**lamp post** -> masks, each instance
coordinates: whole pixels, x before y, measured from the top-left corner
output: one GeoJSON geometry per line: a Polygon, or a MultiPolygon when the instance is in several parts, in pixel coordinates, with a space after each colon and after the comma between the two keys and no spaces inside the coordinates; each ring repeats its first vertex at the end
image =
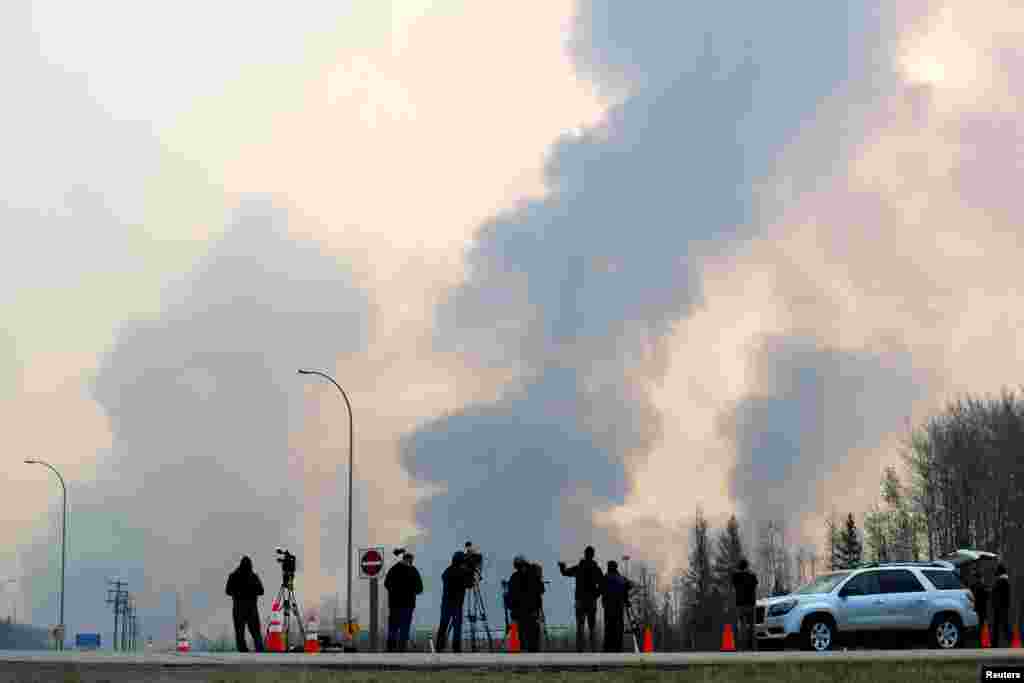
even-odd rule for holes
{"type": "Polygon", "coordinates": [[[348,491],[348,541],[347,564],[347,591],[346,614],[347,624],[351,626],[352,620],[351,608],[352,602],[352,559],[353,555],[352,540],[352,502],[353,496],[352,492],[353,470],[353,418],[351,405],[347,394],[337,381],[330,375],[321,371],[305,369],[299,369],[297,374],[306,375],[317,375],[330,381],[341,393],[347,408],[349,420],[349,456],[348,491]]]}
{"type": "MultiPolygon", "coordinates": [[[[16,584],[18,579],[10,578],[0,580],[0,584],[4,585],[4,590],[6,593],[6,587],[9,585],[16,584]]],[[[16,604],[14,599],[11,600],[11,605],[13,612],[13,616],[10,616],[9,619],[11,624],[17,623],[16,616],[16,604]]]]}
{"type": "Polygon", "coordinates": [[[64,650],[64,611],[65,575],[66,553],[66,520],[67,516],[66,495],[66,486],[63,478],[56,468],[44,461],[35,459],[27,459],[23,462],[27,464],[37,464],[45,466],[55,473],[62,487],[62,506],[63,510],[62,517],[61,554],[60,610],[59,627],[60,636],[57,643],[57,650],[64,650]]]}

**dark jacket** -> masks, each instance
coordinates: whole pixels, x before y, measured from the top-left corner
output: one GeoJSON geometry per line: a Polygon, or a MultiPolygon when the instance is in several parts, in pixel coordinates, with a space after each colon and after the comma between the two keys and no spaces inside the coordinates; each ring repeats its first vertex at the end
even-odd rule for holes
{"type": "Polygon", "coordinates": [[[545,588],[542,580],[537,572],[527,567],[516,571],[509,579],[508,598],[508,604],[511,615],[514,620],[538,616],[542,605],[542,598],[545,588]]]}
{"type": "Polygon", "coordinates": [[[575,577],[575,596],[576,600],[594,601],[601,595],[604,588],[604,576],[596,561],[584,558],[576,565],[571,567],[559,566],[562,576],[575,577]]]}
{"type": "Polygon", "coordinates": [[[983,619],[987,616],[989,597],[989,590],[981,580],[977,580],[970,588],[974,597],[976,611],[983,619]]]}
{"type": "Polygon", "coordinates": [[[629,595],[629,591],[633,588],[633,583],[624,577],[616,571],[612,570],[606,574],[605,579],[604,588],[602,592],[602,603],[606,615],[611,614],[619,615],[623,612],[629,595]]]}
{"type": "Polygon", "coordinates": [[[735,590],[736,604],[737,607],[753,607],[756,603],[756,590],[758,583],[757,577],[749,570],[735,571],[732,576],[732,583],[735,590]]]}
{"type": "Polygon", "coordinates": [[[416,595],[423,593],[423,586],[421,576],[415,567],[404,562],[398,562],[391,567],[387,573],[384,584],[388,594],[389,608],[415,608],[416,595]]]}
{"type": "Polygon", "coordinates": [[[243,557],[238,568],[229,575],[226,586],[226,594],[231,597],[237,602],[246,602],[255,603],[258,597],[264,595],[264,589],[259,578],[252,569],[252,563],[250,557],[243,557]]]}
{"type": "Polygon", "coordinates": [[[1009,608],[1010,602],[1010,583],[1007,573],[996,577],[991,593],[992,606],[994,610],[1005,610],[1009,608]]]}
{"type": "Polygon", "coordinates": [[[443,589],[442,594],[442,603],[457,606],[463,603],[466,590],[472,587],[474,578],[472,570],[463,564],[452,564],[443,571],[442,576],[443,589]]]}

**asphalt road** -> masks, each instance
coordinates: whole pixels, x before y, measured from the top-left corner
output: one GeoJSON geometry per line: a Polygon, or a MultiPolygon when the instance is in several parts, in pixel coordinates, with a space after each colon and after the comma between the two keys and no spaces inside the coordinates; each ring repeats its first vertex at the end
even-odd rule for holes
{"type": "Polygon", "coordinates": [[[998,661],[1024,665],[1024,649],[962,649],[953,651],[921,650],[837,651],[825,653],[804,652],[668,653],[629,654],[583,653],[485,653],[443,654],[323,653],[311,654],[289,653],[198,653],[124,654],[108,652],[56,652],[0,651],[0,667],[35,665],[43,667],[56,665],[93,666],[130,671],[133,667],[240,668],[292,667],[342,669],[443,669],[458,668],[497,669],[507,668],[572,669],[609,668],[637,666],[672,669],[695,665],[814,661],[854,662],[875,661],[903,662],[923,659],[980,663],[998,661]]]}

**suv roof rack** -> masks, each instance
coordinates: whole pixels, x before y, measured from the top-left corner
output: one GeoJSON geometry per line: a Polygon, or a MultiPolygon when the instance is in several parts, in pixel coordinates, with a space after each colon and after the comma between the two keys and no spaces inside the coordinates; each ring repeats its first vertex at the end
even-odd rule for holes
{"type": "Polygon", "coordinates": [[[855,569],[893,567],[908,567],[906,566],[916,567],[951,568],[951,563],[939,560],[934,561],[896,561],[874,562],[861,563],[852,568],[855,569]]]}

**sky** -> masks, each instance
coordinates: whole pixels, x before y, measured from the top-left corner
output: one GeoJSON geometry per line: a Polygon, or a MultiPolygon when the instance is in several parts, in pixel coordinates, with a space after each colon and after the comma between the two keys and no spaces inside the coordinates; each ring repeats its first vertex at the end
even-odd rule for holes
{"type": "MultiPolygon", "coordinates": [[[[569,621],[569,585],[552,570],[593,543],[601,561],[628,554],[666,576],[686,565],[688,529],[698,505],[716,527],[735,511],[750,531],[757,520],[781,521],[789,544],[815,545],[832,510],[861,512],[876,501],[883,466],[896,463],[907,429],[962,392],[996,393],[1022,376],[1018,188],[1023,168],[1024,10],[1007,1],[800,2],[769,9],[728,1],[702,7],[565,0],[512,4],[430,1],[177,4],[159,8],[112,0],[97,7],[42,0],[0,6],[0,66],[6,106],[0,112],[0,393],[6,446],[0,513],[0,568],[6,606],[44,626],[58,620],[60,488],[46,468],[22,464],[29,456],[53,463],[68,481],[67,623],[69,632],[109,631],[106,579],[120,576],[137,597],[143,631],[163,640],[173,636],[176,593],[195,628],[219,636],[231,621],[223,581],[246,553],[272,592],[278,585],[275,545],[299,555],[298,596],[311,605],[346,589],[348,437],[346,405],[330,383],[295,374],[300,366],[331,372],[352,398],[354,430],[353,545],[411,548],[426,580],[415,623],[436,622],[440,571],[466,539],[482,546],[496,624],[498,584],[518,552],[543,563],[551,580],[548,621],[569,621]]],[[[356,578],[352,610],[366,624],[367,586],[356,578]]]]}

